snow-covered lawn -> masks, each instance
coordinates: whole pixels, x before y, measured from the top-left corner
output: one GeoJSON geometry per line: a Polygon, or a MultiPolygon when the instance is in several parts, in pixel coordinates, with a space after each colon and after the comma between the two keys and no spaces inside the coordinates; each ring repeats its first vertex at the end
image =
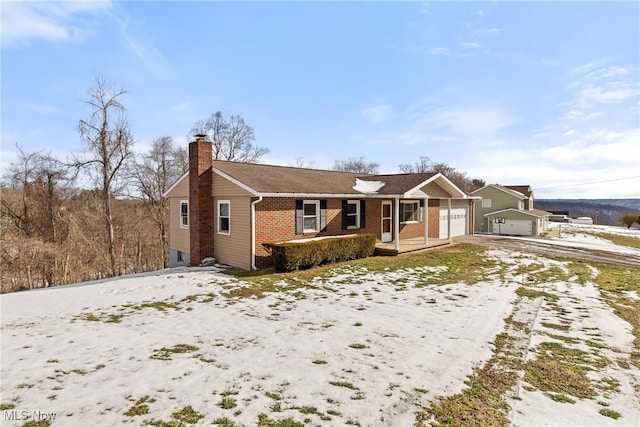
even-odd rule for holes
{"type": "MultiPolygon", "coordinates": [[[[253,286],[233,278],[214,268],[173,270],[89,284],[2,295],[1,403],[3,425],[23,425],[22,416],[57,414],[51,425],[71,426],[135,424],[176,421],[192,412],[198,425],[228,422],[254,426],[261,419],[292,419],[312,425],[413,425],[417,414],[441,397],[461,392],[467,376],[493,356],[493,342],[506,326],[505,319],[521,309],[523,299],[515,291],[528,283],[526,269],[531,266],[543,272],[566,268],[562,264],[532,255],[493,250],[486,255],[497,263],[478,284],[433,285],[434,281],[448,266],[426,267],[376,273],[349,266],[338,267],[329,274],[295,289],[282,282],[283,291],[266,293],[262,298],[239,296],[243,288],[253,286]]],[[[639,370],[628,362],[634,344],[630,325],[616,316],[593,284],[580,284],[574,277],[535,284],[542,291],[558,296],[563,311],[539,298],[528,300],[531,329],[527,335],[529,350],[523,360],[535,359],[539,344],[552,339],[548,332],[565,334],[594,355],[612,361],[599,371],[590,374],[595,382],[607,377],[618,385],[592,399],[579,399],[573,404],[558,402],[520,382],[510,395],[510,419],[517,425],[640,425],[640,406],[636,387],[640,385],[639,370]],[[606,404],[622,416],[616,421],[597,412],[606,404]],[[602,340],[597,349],[583,345],[588,339],[602,340]],[[554,324],[571,325],[559,332],[549,327],[554,324]]]]}

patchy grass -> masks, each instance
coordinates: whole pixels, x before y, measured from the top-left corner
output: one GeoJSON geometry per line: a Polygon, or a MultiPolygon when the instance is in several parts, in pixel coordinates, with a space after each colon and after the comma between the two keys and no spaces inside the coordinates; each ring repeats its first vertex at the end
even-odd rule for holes
{"type": "Polygon", "coordinates": [[[216,405],[223,409],[231,409],[237,406],[237,402],[236,399],[231,397],[226,396],[221,399],[221,401],[216,405]]]}
{"type": "Polygon", "coordinates": [[[145,403],[152,403],[156,401],[148,396],[144,396],[137,400],[131,408],[124,413],[125,416],[133,417],[134,416],[144,415],[149,413],[149,406],[145,403]]]}
{"type": "Polygon", "coordinates": [[[607,233],[601,233],[585,231],[581,231],[581,233],[604,239],[609,241],[615,244],[621,246],[625,246],[640,249],[640,239],[629,236],[620,235],[607,233]]]}
{"type": "Polygon", "coordinates": [[[598,412],[602,415],[613,419],[616,420],[621,417],[621,414],[618,412],[617,411],[606,408],[604,409],[602,409],[598,412]]]}
{"type": "Polygon", "coordinates": [[[368,347],[364,344],[358,343],[352,343],[354,344],[350,344],[349,347],[355,349],[364,349],[368,347]]]}
{"type": "Polygon", "coordinates": [[[551,302],[556,302],[559,300],[558,296],[550,293],[534,289],[523,286],[520,286],[516,291],[516,295],[523,297],[534,299],[541,297],[545,299],[546,301],[551,302]]]}
{"type": "Polygon", "coordinates": [[[356,386],[349,382],[343,381],[329,381],[329,385],[330,384],[337,387],[343,387],[352,390],[360,390],[356,386]]]}
{"type": "Polygon", "coordinates": [[[150,357],[151,359],[164,360],[172,360],[172,354],[176,354],[194,352],[198,350],[198,347],[186,344],[177,344],[172,347],[168,348],[164,347],[160,349],[155,349],[154,352],[150,357]]]}
{"type": "Polygon", "coordinates": [[[546,392],[548,393],[544,393],[544,395],[557,402],[562,403],[566,403],[575,404],[576,402],[575,400],[564,394],[560,393],[552,393],[546,392]]]}
{"type": "Polygon", "coordinates": [[[580,398],[593,398],[598,395],[586,373],[593,369],[588,363],[593,363],[588,353],[580,350],[567,348],[557,343],[544,342],[540,346],[541,354],[534,359],[527,362],[524,367],[525,371],[524,380],[541,391],[554,393],[558,395],[564,394],[580,398]]]}
{"type": "Polygon", "coordinates": [[[257,427],[305,427],[305,424],[294,420],[293,418],[288,418],[277,420],[270,419],[267,415],[263,414],[258,414],[258,420],[257,427]]]}
{"type": "Polygon", "coordinates": [[[496,265],[495,261],[489,260],[484,256],[485,248],[479,245],[465,244],[461,244],[419,254],[409,255],[399,257],[372,257],[340,263],[322,266],[306,270],[286,273],[275,273],[273,269],[269,269],[257,271],[246,271],[235,269],[227,269],[224,273],[232,276],[242,281],[241,286],[235,282],[224,296],[231,297],[254,297],[261,298],[269,293],[295,290],[301,288],[309,287],[313,280],[329,279],[344,267],[348,267],[363,274],[370,273],[384,273],[408,269],[448,266],[437,274],[429,273],[428,278],[430,284],[446,284],[463,282],[469,284],[475,284],[485,278],[485,270],[496,265]]]}

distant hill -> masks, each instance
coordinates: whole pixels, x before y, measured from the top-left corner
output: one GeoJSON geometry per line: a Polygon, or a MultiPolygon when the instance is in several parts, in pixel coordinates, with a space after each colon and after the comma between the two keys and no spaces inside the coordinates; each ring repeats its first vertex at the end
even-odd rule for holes
{"type": "Polygon", "coordinates": [[[623,215],[628,214],[640,215],[640,199],[536,199],[534,202],[534,207],[540,209],[550,211],[568,211],[570,217],[574,218],[583,216],[587,216],[593,218],[595,223],[606,225],[622,225],[619,220],[623,215]]]}

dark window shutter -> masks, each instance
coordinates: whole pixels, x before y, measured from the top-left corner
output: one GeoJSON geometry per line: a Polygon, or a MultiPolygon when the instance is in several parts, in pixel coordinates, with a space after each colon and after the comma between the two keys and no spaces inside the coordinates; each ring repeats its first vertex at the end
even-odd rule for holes
{"type": "Polygon", "coordinates": [[[303,200],[296,200],[295,203],[295,233],[298,234],[303,234],[303,200]]]}
{"type": "Polygon", "coordinates": [[[419,204],[420,209],[419,214],[419,218],[418,216],[419,222],[423,222],[425,217],[427,217],[427,213],[423,206],[425,206],[424,199],[420,199],[419,204]]]}
{"type": "Polygon", "coordinates": [[[341,222],[341,226],[342,230],[346,230],[348,228],[347,224],[348,218],[347,219],[348,207],[348,201],[346,200],[342,200],[342,207],[341,222]]]}
{"type": "Polygon", "coordinates": [[[326,231],[326,217],[327,201],[325,200],[320,200],[320,231],[326,231]]]}
{"type": "Polygon", "coordinates": [[[366,214],[365,205],[366,207],[366,200],[360,200],[360,228],[365,228],[366,224],[365,222],[366,214]]]}

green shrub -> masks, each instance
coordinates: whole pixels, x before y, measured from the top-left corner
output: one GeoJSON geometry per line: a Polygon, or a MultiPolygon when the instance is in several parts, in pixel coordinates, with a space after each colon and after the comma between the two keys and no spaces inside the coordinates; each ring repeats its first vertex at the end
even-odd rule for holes
{"type": "Polygon", "coordinates": [[[339,262],[368,257],[374,253],[376,238],[374,234],[365,233],[340,237],[328,237],[316,240],[297,242],[264,243],[263,245],[271,254],[274,261],[275,268],[277,272],[291,271],[309,268],[323,264],[339,262]]]}

